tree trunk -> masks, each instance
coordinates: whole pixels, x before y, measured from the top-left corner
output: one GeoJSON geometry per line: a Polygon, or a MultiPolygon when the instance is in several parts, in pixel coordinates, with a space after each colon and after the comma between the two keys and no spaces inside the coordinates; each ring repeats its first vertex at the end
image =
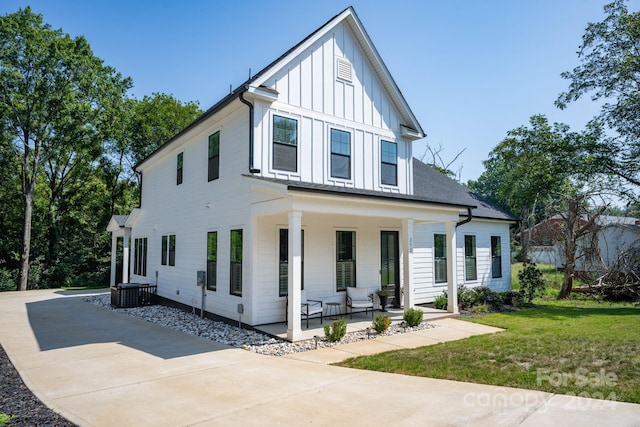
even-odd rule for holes
{"type": "Polygon", "coordinates": [[[567,241],[565,245],[566,259],[566,263],[564,273],[563,283],[559,294],[557,299],[565,299],[570,297],[572,291],[573,281],[575,273],[575,254],[576,250],[575,237],[572,232],[571,240],[567,241]]]}
{"type": "Polygon", "coordinates": [[[23,252],[21,258],[20,279],[18,289],[20,291],[26,291],[27,289],[29,269],[30,255],[30,246],[32,226],[32,221],[33,199],[35,189],[33,184],[31,184],[24,195],[25,204],[24,209],[23,242],[23,252]]]}

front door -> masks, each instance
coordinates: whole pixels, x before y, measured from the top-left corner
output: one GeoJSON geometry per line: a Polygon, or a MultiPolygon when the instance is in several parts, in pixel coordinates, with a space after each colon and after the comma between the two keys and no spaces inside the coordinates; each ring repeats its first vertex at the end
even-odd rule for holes
{"type": "Polygon", "coordinates": [[[399,235],[397,231],[381,231],[381,289],[390,288],[394,290],[393,301],[389,300],[393,305],[394,308],[400,308],[400,300],[401,296],[400,289],[399,264],[399,246],[398,248],[399,235]]]}

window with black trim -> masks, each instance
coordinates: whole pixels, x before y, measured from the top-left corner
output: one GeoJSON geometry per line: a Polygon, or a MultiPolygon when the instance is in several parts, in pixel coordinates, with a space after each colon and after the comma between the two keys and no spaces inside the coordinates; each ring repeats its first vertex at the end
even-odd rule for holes
{"type": "Polygon", "coordinates": [[[242,296],[242,266],[243,244],[243,230],[239,229],[240,230],[231,230],[230,235],[230,295],[242,296]]]}
{"type": "Polygon", "coordinates": [[[390,185],[397,186],[397,143],[381,140],[381,183],[385,185],[390,185]]]}
{"type": "Polygon", "coordinates": [[[356,231],[336,231],[336,291],[345,291],[347,287],[356,287],[356,231]]]}
{"type": "Polygon", "coordinates": [[[147,266],[147,238],[135,238],[134,241],[134,265],[133,267],[135,275],[146,276],[147,266]]]}
{"type": "Polygon", "coordinates": [[[297,120],[275,115],[273,117],[273,168],[279,170],[297,172],[297,147],[298,143],[297,120]]]}
{"type": "Polygon", "coordinates": [[[348,132],[335,129],[331,129],[331,176],[336,178],[351,179],[351,134],[348,132]]]}
{"type": "Polygon", "coordinates": [[[207,289],[212,291],[216,291],[217,283],[217,232],[208,232],[207,235],[207,289]]]}
{"type": "Polygon", "coordinates": [[[162,237],[161,254],[161,265],[175,266],[176,248],[176,235],[166,235],[162,237]]]}
{"type": "MultiPolygon", "coordinates": [[[[279,232],[279,296],[288,296],[288,229],[280,229],[279,232]]],[[[301,230],[301,289],[304,289],[304,230],[301,230]]]]}
{"type": "Polygon", "coordinates": [[[208,182],[219,178],[219,167],[220,135],[219,131],[209,136],[208,147],[208,182]]]}
{"type": "Polygon", "coordinates": [[[464,235],[465,249],[465,280],[470,281],[477,280],[476,250],[476,236],[472,235],[464,235]]]}
{"type": "Polygon", "coordinates": [[[182,152],[177,155],[177,168],[176,181],[177,185],[178,185],[182,184],[183,180],[183,154],[182,152]]]}
{"type": "Polygon", "coordinates": [[[491,236],[491,245],[492,267],[492,278],[502,278],[502,269],[501,246],[501,236],[491,236]]]}
{"type": "Polygon", "coordinates": [[[443,283],[447,282],[447,264],[446,241],[446,235],[442,234],[434,234],[434,275],[435,283],[443,283]]]}

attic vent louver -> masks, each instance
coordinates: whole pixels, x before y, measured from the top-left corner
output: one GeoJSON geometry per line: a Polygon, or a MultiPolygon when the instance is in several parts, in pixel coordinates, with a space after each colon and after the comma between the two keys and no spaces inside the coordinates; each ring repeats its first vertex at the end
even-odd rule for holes
{"type": "Polygon", "coordinates": [[[342,80],[350,82],[352,81],[352,67],[350,63],[346,60],[341,58],[337,58],[337,77],[342,80]]]}

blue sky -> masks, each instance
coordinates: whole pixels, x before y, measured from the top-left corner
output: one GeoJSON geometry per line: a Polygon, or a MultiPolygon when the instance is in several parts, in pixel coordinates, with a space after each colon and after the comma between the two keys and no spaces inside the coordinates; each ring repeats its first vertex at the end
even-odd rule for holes
{"type": "MultiPolygon", "coordinates": [[[[598,106],[588,100],[577,102],[562,112],[553,106],[554,99],[569,85],[559,74],[579,64],[576,53],[587,23],[602,21],[605,1],[585,0],[464,0],[453,1],[415,0],[355,0],[237,1],[189,0],[1,0],[0,14],[10,13],[28,5],[54,28],[61,28],[72,36],[85,35],[97,56],[134,81],[133,95],[138,98],[157,92],[168,93],[183,101],[198,101],[202,109],[206,109],[246,79],[250,70],[257,72],[349,5],[353,6],[428,137],[414,144],[414,155],[421,158],[426,141],[434,147],[442,146],[444,159],[451,159],[458,151],[467,148],[453,168],[462,167],[461,180],[477,179],[484,169],[482,164],[493,147],[505,138],[507,131],[526,124],[532,114],[546,114],[552,122],[565,122],[578,132],[598,110],[598,106]]],[[[640,0],[631,0],[629,10],[639,10],[640,0]]]]}

